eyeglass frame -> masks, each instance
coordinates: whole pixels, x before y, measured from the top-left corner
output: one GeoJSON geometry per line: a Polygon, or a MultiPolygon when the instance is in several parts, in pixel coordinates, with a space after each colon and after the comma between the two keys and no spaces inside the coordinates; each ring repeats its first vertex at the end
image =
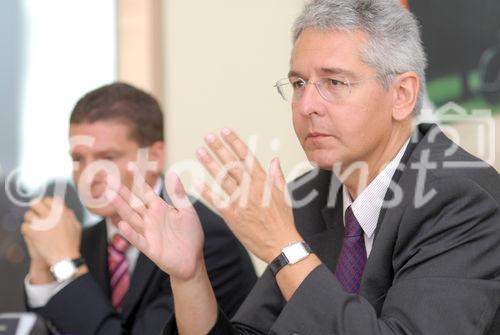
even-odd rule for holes
{"type": "MultiPolygon", "coordinates": [[[[304,84],[313,84],[316,88],[317,91],[322,98],[330,102],[335,99],[330,99],[326,97],[320,88],[322,82],[331,80],[332,81],[334,80],[347,87],[348,94],[345,96],[350,96],[351,92],[351,86],[361,83],[365,81],[381,77],[378,75],[373,76],[362,79],[355,81],[351,81],[347,78],[340,79],[328,77],[322,77],[315,81],[307,80],[307,81],[300,77],[295,77],[281,78],[272,86],[276,88],[278,93],[284,101],[294,102],[298,99],[294,99],[295,93],[294,95],[295,90],[293,84],[290,80],[292,78],[296,78],[300,80],[304,84]],[[285,95],[282,91],[281,87],[287,85],[292,85],[292,95],[289,101],[287,98],[286,100],[285,95]]],[[[397,73],[388,73],[383,75],[386,76],[397,73]]]]}

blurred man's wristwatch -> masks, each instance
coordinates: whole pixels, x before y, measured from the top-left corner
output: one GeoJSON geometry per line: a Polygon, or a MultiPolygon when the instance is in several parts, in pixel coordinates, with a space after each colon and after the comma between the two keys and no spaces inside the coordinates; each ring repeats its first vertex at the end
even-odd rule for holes
{"type": "Polygon", "coordinates": [[[66,281],[74,276],[77,272],[79,267],[85,264],[84,258],[80,257],[73,259],[68,259],[70,258],[63,259],[57,262],[50,267],[50,271],[56,280],[57,282],[61,283],[66,281]]]}
{"type": "Polygon", "coordinates": [[[294,264],[304,259],[312,253],[312,250],[306,242],[294,242],[283,248],[281,252],[269,265],[269,267],[273,275],[276,276],[279,271],[284,267],[289,264],[294,264]]]}

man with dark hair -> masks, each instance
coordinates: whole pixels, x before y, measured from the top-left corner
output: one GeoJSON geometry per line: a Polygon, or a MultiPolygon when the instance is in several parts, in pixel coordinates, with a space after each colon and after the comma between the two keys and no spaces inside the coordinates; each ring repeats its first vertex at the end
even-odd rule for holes
{"type": "MultiPolygon", "coordinates": [[[[160,331],[167,315],[173,312],[173,300],[169,277],[122,237],[116,226],[120,219],[113,207],[105,199],[105,192],[113,178],[130,187],[138,180],[144,181],[167,202],[162,174],[164,161],[163,116],[157,101],[150,95],[132,86],[122,83],[114,83],[97,89],[87,94],[77,102],[70,119],[70,138],[71,156],[74,163],[73,177],[83,201],[90,211],[105,218],[100,222],[83,230],[71,211],[57,198],[44,198],[34,203],[26,214],[22,231],[30,253],[31,263],[25,286],[28,306],[40,314],[61,333],[82,334],[154,334],[160,331]]],[[[234,313],[255,282],[256,276],[248,255],[220,218],[198,201],[193,205],[201,219],[205,237],[204,246],[205,263],[216,298],[230,316],[234,313]]]]}
{"type": "Polygon", "coordinates": [[[77,102],[70,117],[70,125],[86,123],[93,123],[97,121],[120,121],[129,125],[129,137],[136,141],[140,147],[146,147],[158,141],[163,142],[164,138],[163,123],[163,114],[159,105],[155,98],[145,92],[125,83],[119,83],[103,86],[88,93],[77,102]]]}

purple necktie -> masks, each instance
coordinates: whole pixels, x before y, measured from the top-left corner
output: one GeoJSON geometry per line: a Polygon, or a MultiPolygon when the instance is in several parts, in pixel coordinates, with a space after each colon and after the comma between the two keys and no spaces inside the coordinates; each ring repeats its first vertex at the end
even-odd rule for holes
{"type": "Polygon", "coordinates": [[[337,278],[344,288],[346,292],[351,293],[358,294],[360,289],[360,284],[367,257],[364,238],[362,229],[352,211],[351,207],[348,207],[345,213],[345,224],[344,237],[340,256],[337,263],[335,274],[337,278]]]}

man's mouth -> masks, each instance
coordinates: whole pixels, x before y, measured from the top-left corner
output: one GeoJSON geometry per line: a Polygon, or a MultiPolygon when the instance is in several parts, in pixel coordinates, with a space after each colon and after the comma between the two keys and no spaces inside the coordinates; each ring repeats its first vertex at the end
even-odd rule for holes
{"type": "Polygon", "coordinates": [[[317,132],[310,132],[309,134],[308,132],[306,139],[321,139],[329,137],[331,137],[331,135],[325,133],[317,132]]]}

